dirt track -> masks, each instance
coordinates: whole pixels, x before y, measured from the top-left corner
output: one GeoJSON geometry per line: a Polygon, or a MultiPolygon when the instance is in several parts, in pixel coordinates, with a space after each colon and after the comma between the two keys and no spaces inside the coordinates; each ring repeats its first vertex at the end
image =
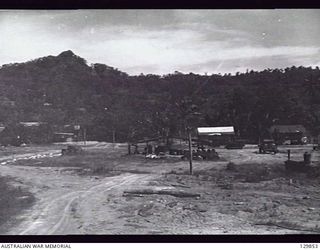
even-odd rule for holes
{"type": "MultiPolygon", "coordinates": [[[[90,226],[95,216],[95,205],[103,203],[107,205],[105,201],[109,194],[121,196],[123,189],[131,186],[135,183],[150,179],[149,175],[126,174],[100,179],[87,176],[83,177],[64,171],[60,168],[44,168],[2,164],[1,169],[2,175],[8,175],[16,178],[16,185],[28,188],[34,193],[37,199],[36,205],[29,210],[31,211],[25,211],[18,219],[19,223],[7,232],[7,234],[20,235],[28,234],[32,235],[75,234],[87,233],[86,226],[91,230],[90,226]],[[76,215],[74,214],[81,214],[81,218],[76,215]]],[[[35,154],[21,154],[14,157],[4,157],[0,158],[1,162],[9,163],[14,162],[19,159],[30,159],[36,156],[40,158],[46,156],[58,155],[59,151],[55,150],[53,151],[46,151],[35,154]]],[[[104,213],[104,219],[107,223],[109,218],[111,224],[113,219],[108,213],[104,213]]]]}
{"type": "MultiPolygon", "coordinates": [[[[148,176],[141,176],[132,174],[130,175],[124,175],[108,178],[108,180],[103,180],[98,184],[82,189],[79,191],[74,191],[53,199],[43,208],[45,209],[35,211],[35,213],[30,216],[36,220],[26,221],[26,228],[18,232],[20,234],[40,234],[44,235],[49,234],[49,235],[56,234],[78,234],[83,232],[87,232],[86,227],[91,224],[95,214],[93,202],[104,202],[109,193],[114,193],[119,192],[122,188],[135,182],[140,181],[148,176]],[[82,214],[81,218],[75,214],[82,214]]],[[[105,214],[104,220],[107,222],[112,220],[113,218],[105,214]]],[[[15,230],[12,233],[16,234],[15,230]]]]}
{"type": "MultiPolygon", "coordinates": [[[[197,171],[194,177],[183,174],[169,174],[173,170],[177,172],[187,172],[188,166],[187,162],[172,162],[146,161],[139,158],[125,158],[121,161],[115,160],[119,167],[124,173],[115,176],[103,177],[99,176],[79,175],[72,170],[61,167],[52,167],[24,166],[14,163],[19,158],[55,157],[60,152],[56,150],[47,150],[40,152],[16,155],[12,158],[7,156],[0,158],[0,162],[10,163],[0,165],[2,175],[13,176],[16,180],[15,185],[27,188],[34,194],[37,200],[34,206],[17,217],[14,226],[8,230],[5,234],[30,234],[34,235],[69,234],[196,234],[237,234],[302,233],[297,230],[267,225],[256,225],[252,222],[256,212],[262,218],[267,219],[272,215],[270,211],[281,214],[282,210],[290,216],[297,214],[297,223],[312,226],[318,225],[319,220],[316,215],[319,209],[319,204],[311,199],[304,200],[303,196],[318,188],[308,189],[302,186],[298,189],[292,186],[285,189],[280,179],[260,182],[256,184],[239,182],[232,183],[237,190],[221,189],[220,179],[211,180],[208,170],[214,167],[215,171],[224,168],[229,160],[239,164],[250,162],[257,164],[266,162],[271,166],[286,159],[285,153],[277,155],[256,155],[253,148],[233,151],[223,150],[218,150],[224,161],[214,162],[195,162],[194,167],[197,171]],[[173,188],[201,193],[201,199],[151,195],[138,197],[123,197],[123,191],[132,189],[145,188],[173,188]],[[297,204],[290,201],[298,198],[297,204]],[[312,211],[305,212],[311,205],[312,211]],[[141,172],[132,174],[132,170],[141,172]],[[183,186],[177,188],[176,184],[183,186]]],[[[107,145],[95,145],[91,148],[105,148],[114,153],[122,149],[107,145]]],[[[213,172],[214,177],[219,172],[213,172]]]]}

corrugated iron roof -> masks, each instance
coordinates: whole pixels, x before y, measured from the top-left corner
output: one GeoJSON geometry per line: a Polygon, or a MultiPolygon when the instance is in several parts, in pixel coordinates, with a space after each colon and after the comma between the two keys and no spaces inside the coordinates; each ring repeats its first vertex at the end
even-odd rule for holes
{"type": "Polygon", "coordinates": [[[42,124],[45,124],[42,122],[20,122],[20,124],[26,127],[39,126],[42,124]]]}
{"type": "Polygon", "coordinates": [[[270,128],[270,132],[273,133],[276,131],[280,133],[305,133],[306,131],[305,127],[301,125],[274,125],[270,128]]]}
{"type": "Polygon", "coordinates": [[[197,128],[197,131],[199,135],[215,135],[230,134],[234,134],[234,127],[232,126],[226,126],[222,127],[201,127],[197,128]]]}

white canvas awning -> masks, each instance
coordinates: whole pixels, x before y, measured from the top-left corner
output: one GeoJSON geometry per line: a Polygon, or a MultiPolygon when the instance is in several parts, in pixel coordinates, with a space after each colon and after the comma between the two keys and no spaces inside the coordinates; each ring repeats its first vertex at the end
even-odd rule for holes
{"type": "Polygon", "coordinates": [[[34,127],[32,126],[36,127],[40,126],[40,125],[45,123],[42,122],[21,122],[19,123],[25,127],[34,127]]]}
{"type": "Polygon", "coordinates": [[[223,135],[227,134],[231,135],[235,134],[233,126],[228,126],[224,127],[201,127],[197,128],[197,131],[199,135],[223,135]]]}

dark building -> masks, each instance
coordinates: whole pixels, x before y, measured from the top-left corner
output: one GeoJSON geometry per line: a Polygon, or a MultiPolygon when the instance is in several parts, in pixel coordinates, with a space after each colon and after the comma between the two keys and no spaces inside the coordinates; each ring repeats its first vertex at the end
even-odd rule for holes
{"type": "Polygon", "coordinates": [[[56,142],[70,142],[74,141],[75,137],[74,133],[60,132],[55,132],[53,137],[53,141],[56,142]]]}
{"type": "Polygon", "coordinates": [[[277,144],[303,144],[307,143],[306,130],[304,126],[300,125],[273,125],[269,130],[270,134],[277,144]]]}

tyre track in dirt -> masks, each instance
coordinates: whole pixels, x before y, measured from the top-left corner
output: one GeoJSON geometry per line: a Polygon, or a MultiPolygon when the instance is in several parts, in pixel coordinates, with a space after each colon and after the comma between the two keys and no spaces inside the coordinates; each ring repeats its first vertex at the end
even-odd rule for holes
{"type": "MultiPolygon", "coordinates": [[[[52,234],[56,234],[57,232],[61,234],[68,233],[68,223],[72,219],[71,214],[71,207],[75,200],[79,200],[77,206],[85,204],[89,209],[92,204],[87,199],[95,195],[101,195],[103,192],[104,196],[110,190],[128,187],[132,187],[134,183],[149,179],[150,175],[126,174],[114,177],[109,177],[105,183],[97,185],[92,187],[87,191],[81,192],[80,197],[74,197],[65,205],[64,212],[61,218],[55,225],[47,234],[51,235],[52,234]]],[[[82,225],[76,225],[78,229],[82,225]]],[[[76,221],[80,221],[79,219],[76,221]]]]}
{"type": "MultiPolygon", "coordinates": [[[[0,164],[2,171],[2,175],[7,175],[16,178],[18,183],[31,188],[37,200],[34,206],[30,209],[22,213],[19,217],[20,222],[5,234],[14,235],[42,235],[80,233],[77,229],[81,227],[80,222],[86,220],[82,218],[75,219],[72,215],[72,210],[77,210],[77,206],[87,207],[89,211],[91,206],[89,198],[102,193],[105,194],[115,189],[132,187],[134,183],[149,179],[152,175],[131,173],[125,173],[118,176],[104,178],[96,180],[93,178],[67,174],[63,174],[54,167],[50,168],[31,167],[15,165],[8,165],[8,163],[14,163],[18,160],[32,159],[48,157],[53,157],[61,155],[59,150],[48,150],[39,152],[29,153],[0,157],[0,164]],[[45,189],[42,188],[47,185],[45,189]]],[[[94,204],[99,206],[101,204],[94,204]]]]}
{"type": "MultiPolygon", "coordinates": [[[[127,174],[118,176],[105,178],[102,184],[95,185],[86,190],[74,191],[52,200],[42,211],[36,211],[32,217],[37,217],[37,219],[23,224],[27,224],[27,228],[15,230],[14,228],[11,232],[12,234],[27,235],[44,235],[77,233],[77,228],[81,227],[78,222],[71,217],[71,212],[74,207],[87,202],[86,199],[91,196],[93,196],[98,193],[104,193],[112,190],[129,186],[138,181],[146,180],[151,177],[149,175],[127,174]],[[78,204],[74,203],[77,201],[78,204]]],[[[89,209],[91,204],[85,204],[89,209]]]]}

